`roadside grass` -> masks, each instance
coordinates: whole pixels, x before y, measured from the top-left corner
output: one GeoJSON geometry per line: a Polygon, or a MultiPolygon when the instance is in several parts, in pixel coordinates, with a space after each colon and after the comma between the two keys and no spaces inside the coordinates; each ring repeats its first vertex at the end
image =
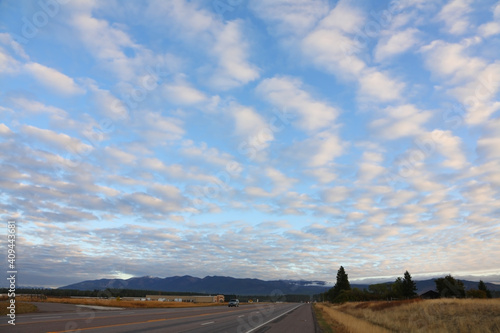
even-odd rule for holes
{"type": "Polygon", "coordinates": [[[38,302],[63,303],[67,304],[90,305],[114,307],[133,308],[186,308],[195,307],[218,306],[227,306],[227,303],[202,303],[180,302],[171,302],[149,301],[131,301],[127,300],[105,299],[72,298],[58,298],[48,297],[44,300],[35,300],[38,302]]]}
{"type": "Polygon", "coordinates": [[[360,302],[345,303],[341,305],[323,304],[325,311],[336,320],[347,326],[350,332],[376,332],[371,329],[356,328],[354,324],[364,323],[373,325],[382,332],[392,331],[397,332],[476,332],[487,333],[500,332],[500,299],[448,299],[426,300],[415,299],[413,300],[388,302],[384,301],[360,302]]]}
{"type": "Polygon", "coordinates": [[[336,321],[330,316],[326,313],[322,307],[317,304],[314,304],[313,307],[316,319],[322,333],[349,333],[346,327],[342,324],[336,321]]]}
{"type": "Polygon", "coordinates": [[[385,333],[390,331],[380,326],[371,323],[363,319],[358,318],[349,314],[339,311],[339,307],[331,304],[323,303],[318,303],[317,305],[325,314],[329,318],[328,322],[334,322],[333,332],[337,332],[364,333],[368,332],[373,333],[385,333]],[[343,331],[339,330],[339,324],[343,327],[343,331]]]}
{"type": "MultiPolygon", "coordinates": [[[[16,299],[15,308],[15,315],[19,314],[37,312],[38,310],[36,306],[32,304],[20,302],[19,303],[16,299]]],[[[10,310],[6,307],[10,306],[10,302],[8,300],[6,301],[0,301],[0,316],[4,316],[10,313],[10,310]]]]}

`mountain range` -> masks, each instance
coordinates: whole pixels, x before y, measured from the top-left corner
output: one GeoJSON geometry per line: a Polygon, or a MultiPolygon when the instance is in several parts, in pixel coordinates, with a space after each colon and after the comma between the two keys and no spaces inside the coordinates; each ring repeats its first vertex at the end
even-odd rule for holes
{"type": "MultiPolygon", "coordinates": [[[[61,287],[58,289],[92,290],[103,290],[107,288],[146,290],[152,290],[166,292],[191,292],[209,294],[261,295],[278,294],[302,294],[309,295],[318,294],[327,291],[332,286],[323,281],[299,280],[280,280],[266,281],[257,279],[243,278],[237,278],[221,276],[208,276],[201,278],[186,275],[161,278],[148,276],[125,279],[109,279],[89,280],[61,287]]],[[[417,286],[418,294],[435,289],[434,279],[415,281],[417,286]]],[[[475,281],[462,280],[466,289],[476,289],[479,283],[475,281]]],[[[500,291],[500,285],[489,283],[485,283],[489,290],[494,291],[500,291]]],[[[368,288],[369,284],[360,284],[352,283],[350,287],[362,289],[368,288]]]]}

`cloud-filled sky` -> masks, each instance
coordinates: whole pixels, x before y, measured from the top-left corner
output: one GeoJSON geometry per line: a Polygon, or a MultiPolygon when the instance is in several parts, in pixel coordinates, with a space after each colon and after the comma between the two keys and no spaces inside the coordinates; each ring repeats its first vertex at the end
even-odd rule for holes
{"type": "Polygon", "coordinates": [[[5,225],[0,233],[2,248],[6,248],[7,219],[17,221],[18,284],[55,287],[90,279],[139,276],[216,275],[265,279],[309,279],[334,281],[337,268],[343,264],[351,280],[370,278],[393,278],[408,270],[415,278],[451,274],[458,276],[481,275],[491,282],[500,280],[500,2],[463,0],[339,1],[316,0],[70,1],[65,0],[13,1],[0,2],[0,216],[5,225]]]}

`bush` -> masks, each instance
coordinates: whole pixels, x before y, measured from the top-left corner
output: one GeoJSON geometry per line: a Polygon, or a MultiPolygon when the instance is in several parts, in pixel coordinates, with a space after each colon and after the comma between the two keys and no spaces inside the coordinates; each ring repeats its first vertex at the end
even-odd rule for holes
{"type": "Polygon", "coordinates": [[[468,290],[466,293],[467,298],[487,298],[487,293],[484,291],[483,290],[471,289],[472,290],[468,290]]]}

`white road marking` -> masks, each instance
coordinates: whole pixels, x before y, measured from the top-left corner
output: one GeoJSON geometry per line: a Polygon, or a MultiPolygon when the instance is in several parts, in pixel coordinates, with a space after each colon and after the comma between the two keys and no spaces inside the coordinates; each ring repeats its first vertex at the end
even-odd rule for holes
{"type": "Polygon", "coordinates": [[[275,319],[279,318],[284,315],[296,309],[302,305],[304,304],[299,304],[299,305],[283,313],[282,314],[275,317],[260,325],[246,332],[247,333],[253,332],[254,331],[270,322],[274,321],[275,319]]]}
{"type": "Polygon", "coordinates": [[[206,325],[210,324],[215,323],[215,321],[211,321],[211,322],[202,323],[201,325],[204,326],[202,325],[206,325]]]}
{"type": "Polygon", "coordinates": [[[102,306],[86,305],[75,305],[78,307],[87,308],[97,310],[113,311],[120,310],[125,310],[125,308],[113,307],[102,306]]]}
{"type": "Polygon", "coordinates": [[[30,319],[34,320],[39,319],[53,319],[62,318],[62,316],[49,316],[45,317],[31,317],[30,319]]]}

